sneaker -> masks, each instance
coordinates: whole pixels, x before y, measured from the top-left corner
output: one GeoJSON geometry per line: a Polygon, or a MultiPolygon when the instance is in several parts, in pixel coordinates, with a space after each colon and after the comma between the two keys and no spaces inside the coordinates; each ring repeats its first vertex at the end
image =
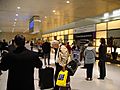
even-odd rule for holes
{"type": "Polygon", "coordinates": [[[0,72],[0,75],[2,75],[2,72],[0,72]]]}
{"type": "Polygon", "coordinates": [[[91,81],[94,79],[90,78],[90,82],[91,81]]]}
{"type": "Polygon", "coordinates": [[[84,79],[88,81],[90,79],[86,78],[84,79]]]}
{"type": "Polygon", "coordinates": [[[98,78],[96,79],[104,80],[104,78],[98,78]]]}

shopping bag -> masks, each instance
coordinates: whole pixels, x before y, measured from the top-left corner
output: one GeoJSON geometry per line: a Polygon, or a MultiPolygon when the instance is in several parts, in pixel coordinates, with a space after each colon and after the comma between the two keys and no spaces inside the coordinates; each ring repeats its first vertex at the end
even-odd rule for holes
{"type": "Polygon", "coordinates": [[[71,60],[67,65],[67,69],[69,73],[70,76],[73,76],[75,73],[78,67],[78,61],[76,60],[71,60]]]}
{"type": "Polygon", "coordinates": [[[66,87],[67,80],[68,72],[67,70],[63,71],[64,70],[61,70],[58,75],[57,82],[56,80],[56,85],[63,87],[66,87]]]}

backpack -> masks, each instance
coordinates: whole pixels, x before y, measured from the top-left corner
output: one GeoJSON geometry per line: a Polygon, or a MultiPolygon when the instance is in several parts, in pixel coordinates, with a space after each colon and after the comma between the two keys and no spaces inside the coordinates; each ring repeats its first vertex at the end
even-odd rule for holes
{"type": "Polygon", "coordinates": [[[95,56],[93,50],[86,50],[85,55],[86,59],[91,59],[95,58],[95,56]]]}
{"type": "Polygon", "coordinates": [[[78,61],[80,58],[80,50],[73,50],[72,52],[72,56],[73,60],[77,59],[78,61]]]}

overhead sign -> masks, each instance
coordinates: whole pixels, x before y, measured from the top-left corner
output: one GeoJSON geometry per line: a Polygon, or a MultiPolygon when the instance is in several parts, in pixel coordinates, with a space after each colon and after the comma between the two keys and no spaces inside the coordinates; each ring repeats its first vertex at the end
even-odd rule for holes
{"type": "Polygon", "coordinates": [[[93,25],[89,25],[80,27],[79,28],[75,28],[73,31],[74,34],[86,32],[94,32],[96,30],[95,25],[94,23],[93,25]]]}

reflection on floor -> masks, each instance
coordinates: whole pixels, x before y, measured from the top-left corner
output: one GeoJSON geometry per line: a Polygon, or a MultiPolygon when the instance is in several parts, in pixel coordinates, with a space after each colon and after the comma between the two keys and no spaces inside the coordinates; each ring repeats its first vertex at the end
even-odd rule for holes
{"type": "MultiPolygon", "coordinates": [[[[94,66],[93,79],[92,81],[87,81],[85,80],[86,74],[86,70],[81,68],[83,66],[83,62],[82,61],[82,65],[78,67],[78,68],[74,76],[71,77],[71,84],[72,90],[120,90],[119,87],[120,89],[120,65],[113,64],[107,63],[106,62],[107,75],[105,79],[106,80],[99,80],[97,79],[99,75],[98,66],[98,62],[96,62],[94,66]]],[[[5,90],[6,86],[7,78],[7,72],[3,72],[2,76],[0,76],[0,90],[5,90]]],[[[40,90],[40,88],[38,86],[38,79],[39,81],[38,75],[38,71],[39,70],[35,69],[35,79],[34,77],[35,85],[35,90],[40,90]]],[[[53,54],[51,54],[51,66],[54,67],[55,67],[54,64],[53,54]]]]}

